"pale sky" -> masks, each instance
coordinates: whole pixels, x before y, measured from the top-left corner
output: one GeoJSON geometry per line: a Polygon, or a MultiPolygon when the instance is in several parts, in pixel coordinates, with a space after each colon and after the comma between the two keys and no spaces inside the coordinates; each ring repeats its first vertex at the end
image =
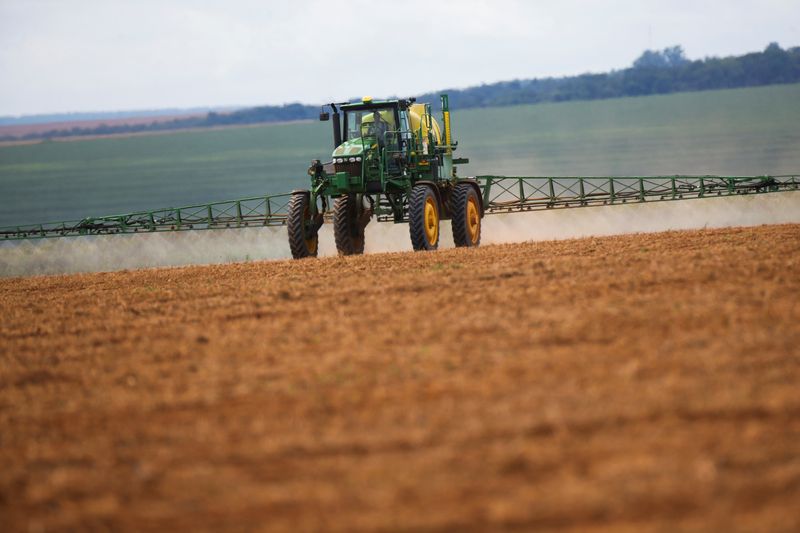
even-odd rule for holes
{"type": "Polygon", "coordinates": [[[762,50],[773,40],[783,47],[800,46],[800,0],[621,0],[613,1],[433,0],[334,0],[259,0],[0,0],[0,115],[238,105],[332,102],[359,96],[405,96],[445,88],[457,88],[503,80],[599,72],[627,67],[643,50],[681,44],[690,58],[732,55],[762,50]]]}

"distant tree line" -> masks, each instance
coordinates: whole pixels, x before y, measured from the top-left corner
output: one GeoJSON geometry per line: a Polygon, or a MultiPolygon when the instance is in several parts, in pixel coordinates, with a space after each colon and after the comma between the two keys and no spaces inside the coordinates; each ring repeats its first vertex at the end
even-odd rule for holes
{"type": "Polygon", "coordinates": [[[229,112],[240,107],[212,107],[176,108],[165,108],[145,110],[109,111],[87,112],[70,112],[17,116],[0,116],[0,126],[15,125],[47,124],[57,122],[95,121],[140,118],[140,117],[149,118],[173,116],[201,115],[213,110],[218,111],[225,110],[229,112]]]}
{"type": "MultiPolygon", "coordinates": [[[[447,90],[451,105],[456,109],[613,98],[620,97],[792,83],[800,82],[800,46],[784,50],[776,43],[771,43],[764,51],[723,58],[709,58],[692,61],[686,58],[683,50],[679,45],[659,51],[645,51],[629,68],[605,73],[556,78],[528,79],[501,82],[462,89],[447,90]]],[[[141,124],[102,125],[90,127],[77,127],[40,132],[19,136],[0,136],[0,141],[40,139],[77,136],[118,134],[302,120],[316,118],[320,107],[295,103],[281,106],[265,106],[244,109],[226,113],[210,112],[203,116],[184,118],[141,124]]],[[[438,102],[438,92],[419,95],[418,101],[438,102]]]]}
{"type": "Polygon", "coordinates": [[[210,112],[203,116],[191,117],[145,123],[131,124],[104,124],[88,127],[74,127],[66,129],[57,129],[16,136],[8,135],[0,136],[0,141],[43,139],[78,136],[91,136],[117,134],[125,134],[143,132],[154,132],[181,129],[236,125],[302,120],[316,118],[319,112],[319,106],[310,106],[299,104],[289,104],[281,106],[267,106],[244,109],[227,113],[210,112]]]}
{"type": "MultiPolygon", "coordinates": [[[[587,100],[730,88],[735,88],[800,82],[800,46],[785,50],[773,42],[764,51],[726,58],[709,58],[693,61],[687,60],[680,45],[659,51],[645,51],[630,68],[599,74],[585,74],[571,77],[517,80],[490,84],[459,90],[447,90],[452,107],[458,109],[579,100],[587,100]]],[[[438,101],[438,92],[421,95],[420,101],[438,101]]]]}

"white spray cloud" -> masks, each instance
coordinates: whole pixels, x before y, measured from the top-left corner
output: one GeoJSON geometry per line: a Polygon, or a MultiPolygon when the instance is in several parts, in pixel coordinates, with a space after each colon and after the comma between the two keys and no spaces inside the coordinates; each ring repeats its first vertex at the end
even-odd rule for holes
{"type": "MultiPolygon", "coordinates": [[[[274,227],[146,234],[64,238],[0,243],[0,276],[21,276],[83,272],[112,271],[128,269],[290,258],[285,227],[274,227]]],[[[483,223],[482,244],[493,244],[673,230],[788,223],[800,223],[800,192],[785,192],[778,194],[754,195],[730,198],[720,198],[531,212],[486,216],[483,223]]],[[[366,253],[411,251],[408,225],[371,222],[366,229],[366,253]]],[[[336,255],[331,224],[326,224],[320,231],[320,257],[336,255]]],[[[440,248],[453,247],[450,222],[442,222],[440,248]]]]}
{"type": "Polygon", "coordinates": [[[484,221],[482,243],[494,244],[535,240],[562,239],[623,234],[740,226],[753,226],[765,224],[800,223],[800,192],[783,192],[774,194],[655,202],[650,203],[557,210],[510,215],[486,217],[484,221]]]}

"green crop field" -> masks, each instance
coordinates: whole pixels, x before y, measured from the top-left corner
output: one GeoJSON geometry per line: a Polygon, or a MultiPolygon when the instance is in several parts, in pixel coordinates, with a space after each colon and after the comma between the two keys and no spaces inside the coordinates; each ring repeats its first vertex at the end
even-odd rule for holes
{"type": "MultiPolygon", "coordinates": [[[[458,168],[461,174],[545,175],[768,174],[800,173],[800,84],[598,101],[452,111],[454,134],[459,143],[458,155],[471,158],[471,164],[458,168]]],[[[332,150],[330,124],[313,122],[139,136],[0,147],[0,226],[67,219],[284,192],[309,185],[305,170],[313,157],[327,160],[332,150]]]]}

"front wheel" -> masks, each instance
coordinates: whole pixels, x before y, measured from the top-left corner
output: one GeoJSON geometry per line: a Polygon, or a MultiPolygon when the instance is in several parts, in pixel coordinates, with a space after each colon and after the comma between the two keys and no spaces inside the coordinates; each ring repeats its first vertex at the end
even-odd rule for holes
{"type": "Polygon", "coordinates": [[[457,247],[479,246],[481,235],[481,215],[480,200],[474,187],[468,183],[461,182],[456,185],[451,196],[452,230],[454,242],[457,247]]]}
{"type": "Polygon", "coordinates": [[[358,197],[354,194],[346,194],[336,199],[334,207],[334,234],[338,255],[357,255],[364,253],[365,231],[363,220],[364,210],[358,197]]]}
{"type": "Polygon", "coordinates": [[[318,227],[315,223],[310,204],[310,195],[307,193],[297,193],[292,195],[289,203],[287,225],[289,241],[291,252],[294,259],[299,259],[307,257],[316,257],[318,250],[318,227]]]}
{"type": "Polygon", "coordinates": [[[437,199],[432,189],[426,185],[417,185],[412,188],[409,199],[409,228],[412,244],[414,251],[437,249],[439,238],[439,207],[437,199]]]}

